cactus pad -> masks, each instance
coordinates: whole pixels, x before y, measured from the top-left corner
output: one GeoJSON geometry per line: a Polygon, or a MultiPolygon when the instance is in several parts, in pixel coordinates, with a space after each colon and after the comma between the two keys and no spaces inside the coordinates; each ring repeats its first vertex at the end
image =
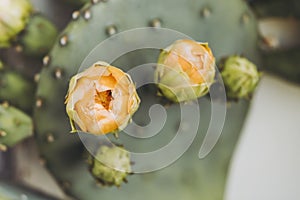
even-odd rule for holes
{"type": "MultiPolygon", "coordinates": [[[[129,183],[119,188],[99,188],[89,171],[84,154],[84,148],[77,135],[69,134],[70,128],[68,118],[65,112],[64,101],[70,77],[76,74],[83,60],[95,46],[115,33],[131,29],[150,26],[172,29],[183,33],[200,42],[208,42],[214,53],[217,61],[224,56],[235,54],[242,54],[257,64],[258,58],[256,50],[257,34],[256,20],[243,0],[230,0],[222,2],[218,0],[203,1],[182,0],[126,0],[111,0],[106,2],[94,1],[72,15],[73,20],[62,33],[49,55],[44,58],[44,68],[41,73],[37,94],[35,114],[34,116],[37,134],[37,140],[42,156],[47,161],[47,166],[68,193],[78,199],[117,199],[126,197],[128,199],[155,199],[157,194],[162,199],[221,199],[223,195],[226,174],[231,155],[239,134],[248,106],[246,102],[233,103],[227,111],[227,116],[222,135],[219,142],[211,154],[203,160],[199,160],[197,156],[202,140],[210,118],[210,104],[208,100],[204,99],[199,100],[201,108],[201,117],[200,128],[195,141],[187,153],[174,164],[158,172],[141,175],[134,175],[128,178],[129,183]]],[[[137,65],[151,62],[156,63],[159,50],[132,51],[111,63],[115,66],[125,66],[121,69],[126,71],[137,65]]],[[[177,105],[173,105],[167,109],[168,119],[163,129],[154,143],[159,146],[168,142],[174,135],[180,119],[180,113],[177,105]]],[[[146,86],[139,91],[142,103],[141,107],[136,114],[133,120],[145,125],[149,122],[147,105],[159,103],[156,94],[157,90],[146,86]]],[[[125,134],[120,133],[120,137],[126,149],[132,150],[137,149],[145,151],[153,148],[153,140],[146,142],[135,140],[131,144],[125,134]]],[[[169,40],[167,35],[164,40],[169,40]]]]}

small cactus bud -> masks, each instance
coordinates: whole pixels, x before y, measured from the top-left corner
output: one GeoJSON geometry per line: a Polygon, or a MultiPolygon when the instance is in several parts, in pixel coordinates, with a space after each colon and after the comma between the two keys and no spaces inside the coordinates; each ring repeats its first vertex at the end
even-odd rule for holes
{"type": "Polygon", "coordinates": [[[15,38],[25,27],[33,8],[32,7],[31,3],[27,0],[1,0],[0,3],[0,47],[6,47],[10,46],[11,40],[15,39],[15,38]]]}
{"type": "Polygon", "coordinates": [[[257,69],[256,65],[255,65],[247,59],[239,56],[231,56],[223,60],[220,66],[221,70],[221,75],[226,89],[227,97],[232,99],[249,98],[251,97],[259,81],[260,75],[260,74],[257,69]]]}
{"type": "Polygon", "coordinates": [[[115,146],[111,147],[104,145],[102,145],[96,153],[96,157],[90,156],[88,160],[90,170],[95,179],[99,181],[102,185],[106,186],[110,186],[114,185],[119,187],[122,182],[126,182],[126,178],[131,170],[130,159],[129,154],[124,148],[115,146]]]}
{"type": "Polygon", "coordinates": [[[208,92],[209,88],[214,81],[215,73],[215,59],[210,48],[209,48],[207,43],[202,43],[189,40],[179,40],[162,51],[158,60],[158,65],[155,74],[155,83],[157,83],[162,95],[175,102],[180,102],[192,100],[205,95],[208,92]]]}
{"type": "Polygon", "coordinates": [[[121,70],[106,63],[102,62],[98,62],[84,71],[72,77],[71,81],[70,81],[68,93],[66,97],[66,110],[71,122],[72,132],[76,131],[74,126],[74,122],[79,126],[81,130],[87,132],[98,135],[99,134],[104,134],[118,131],[123,129],[129,122],[132,116],[139,107],[140,100],[136,91],[135,86],[129,75],[125,73],[121,70]]]}

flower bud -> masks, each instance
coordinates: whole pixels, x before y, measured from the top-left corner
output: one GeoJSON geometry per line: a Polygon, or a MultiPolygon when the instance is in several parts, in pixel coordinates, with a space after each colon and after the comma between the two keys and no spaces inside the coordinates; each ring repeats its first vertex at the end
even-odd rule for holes
{"type": "Polygon", "coordinates": [[[66,97],[66,110],[71,122],[72,132],[76,131],[74,126],[74,122],[79,126],[82,131],[98,135],[99,134],[104,134],[124,129],[139,106],[140,100],[136,91],[135,86],[129,75],[125,73],[121,70],[106,63],[102,62],[98,62],[84,71],[72,77],[71,81],[70,81],[68,93],[66,97]]]}
{"type": "Polygon", "coordinates": [[[102,184],[106,186],[111,186],[113,185],[120,186],[123,181],[127,182],[126,178],[128,174],[129,174],[131,170],[130,159],[129,154],[124,148],[115,146],[111,147],[104,145],[97,150],[95,157],[90,156],[88,161],[92,175],[102,184]]]}
{"type": "Polygon", "coordinates": [[[163,50],[159,56],[157,68],[155,72],[155,83],[157,83],[162,95],[175,102],[181,102],[196,99],[208,93],[209,88],[214,81],[215,73],[215,59],[210,48],[209,48],[207,43],[202,43],[189,40],[178,40],[170,46],[163,50]]]}
{"type": "Polygon", "coordinates": [[[247,59],[239,56],[231,56],[227,58],[221,63],[220,69],[221,67],[221,75],[226,89],[227,97],[234,99],[245,98],[250,98],[256,87],[259,81],[260,75],[255,65],[247,59]]]}
{"type": "Polygon", "coordinates": [[[14,39],[17,35],[19,33],[25,28],[27,21],[33,9],[31,3],[27,0],[1,0],[0,3],[0,47],[7,47],[9,46],[12,39],[14,39]]]}

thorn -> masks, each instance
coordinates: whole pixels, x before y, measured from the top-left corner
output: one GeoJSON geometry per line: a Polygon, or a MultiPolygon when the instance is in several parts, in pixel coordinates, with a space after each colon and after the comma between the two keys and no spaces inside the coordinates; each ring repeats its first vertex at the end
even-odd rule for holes
{"type": "Polygon", "coordinates": [[[201,12],[201,16],[205,18],[208,18],[211,14],[211,10],[207,7],[206,7],[202,9],[201,12]]]}
{"type": "Polygon", "coordinates": [[[7,146],[3,144],[0,144],[0,151],[5,152],[7,151],[7,146]]]}
{"type": "Polygon", "coordinates": [[[161,20],[159,19],[154,19],[150,22],[150,26],[156,28],[160,28],[161,26],[161,20]]]}
{"type": "Polygon", "coordinates": [[[55,140],[54,136],[52,136],[54,135],[50,133],[46,136],[48,137],[46,138],[48,143],[53,143],[55,140]]]}
{"type": "Polygon", "coordinates": [[[74,11],[72,14],[72,18],[73,20],[77,20],[80,16],[80,12],[78,11],[74,11]]]}
{"type": "Polygon", "coordinates": [[[5,137],[7,134],[5,131],[1,130],[0,131],[0,137],[5,137]]]}
{"type": "Polygon", "coordinates": [[[34,76],[34,80],[37,84],[39,82],[40,78],[40,74],[38,73],[37,72],[34,76]]]}
{"type": "Polygon", "coordinates": [[[249,14],[245,13],[244,15],[243,13],[241,20],[243,24],[245,24],[249,23],[250,19],[250,18],[249,14]]]}
{"type": "Polygon", "coordinates": [[[44,66],[48,66],[48,65],[50,61],[50,56],[48,55],[42,58],[44,59],[42,61],[44,66]]]}
{"type": "Polygon", "coordinates": [[[68,37],[65,35],[61,37],[59,41],[60,45],[62,46],[66,46],[68,42],[68,37]]]}
{"type": "Polygon", "coordinates": [[[106,29],[106,32],[108,36],[111,36],[117,33],[117,29],[114,25],[110,25],[112,26],[108,26],[106,29]]]}
{"type": "Polygon", "coordinates": [[[43,104],[43,102],[41,98],[37,98],[35,104],[37,108],[41,108],[43,104]]]}
{"type": "Polygon", "coordinates": [[[85,20],[89,20],[91,18],[91,14],[90,10],[85,10],[87,11],[84,11],[83,17],[85,20]]]}
{"type": "Polygon", "coordinates": [[[56,79],[61,79],[63,75],[63,73],[61,69],[59,68],[55,69],[55,70],[54,74],[56,79]]]}

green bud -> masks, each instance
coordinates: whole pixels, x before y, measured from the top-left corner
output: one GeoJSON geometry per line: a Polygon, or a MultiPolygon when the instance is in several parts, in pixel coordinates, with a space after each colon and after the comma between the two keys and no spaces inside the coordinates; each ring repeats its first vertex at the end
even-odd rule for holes
{"type": "Polygon", "coordinates": [[[90,170],[92,174],[99,182],[105,186],[110,186],[114,185],[119,187],[124,180],[125,182],[127,177],[131,170],[130,159],[129,154],[124,148],[116,146],[110,147],[102,144],[96,153],[96,158],[90,156],[89,160],[90,170]]]}
{"type": "Polygon", "coordinates": [[[221,75],[226,89],[227,97],[232,99],[249,98],[251,97],[258,83],[260,78],[260,74],[257,69],[256,65],[251,62],[247,59],[239,56],[231,56],[227,58],[221,63],[221,75]]]}
{"type": "Polygon", "coordinates": [[[0,48],[3,47],[9,47],[12,40],[14,40],[19,33],[23,30],[24,30],[28,20],[33,8],[32,7],[31,3],[27,0],[1,0],[0,3],[0,48]]]}
{"type": "Polygon", "coordinates": [[[154,80],[160,90],[161,94],[172,101],[179,102],[189,101],[197,98],[203,96],[209,92],[209,88],[214,81],[215,73],[215,59],[207,43],[202,43],[189,40],[177,40],[173,44],[162,51],[159,57],[157,67],[155,73],[154,80]]]}
{"type": "Polygon", "coordinates": [[[33,126],[32,119],[27,115],[21,111],[11,106],[10,106],[6,103],[2,104],[0,104],[0,143],[2,147],[7,147],[5,146],[11,147],[18,143],[24,139],[30,137],[33,133],[33,126]]]}

